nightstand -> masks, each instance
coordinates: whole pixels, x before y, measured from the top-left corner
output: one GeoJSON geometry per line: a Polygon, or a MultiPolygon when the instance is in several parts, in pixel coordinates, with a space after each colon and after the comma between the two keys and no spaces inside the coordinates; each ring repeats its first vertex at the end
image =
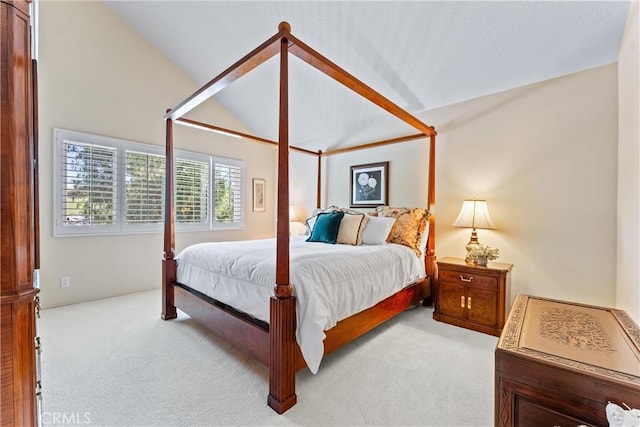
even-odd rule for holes
{"type": "Polygon", "coordinates": [[[467,264],[463,259],[455,258],[444,258],[437,261],[438,271],[438,277],[435,288],[435,307],[433,316],[435,320],[441,321],[499,337],[504,326],[510,303],[510,274],[513,264],[490,262],[484,267],[467,264]]]}

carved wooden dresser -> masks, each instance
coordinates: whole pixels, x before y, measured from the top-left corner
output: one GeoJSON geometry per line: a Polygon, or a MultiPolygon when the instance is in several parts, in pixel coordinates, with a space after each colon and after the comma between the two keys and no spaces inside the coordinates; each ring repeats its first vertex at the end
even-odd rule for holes
{"type": "Polygon", "coordinates": [[[495,351],[495,426],[502,426],[607,426],[605,407],[608,402],[640,409],[640,329],[624,311],[522,295],[517,295],[495,351]]]}

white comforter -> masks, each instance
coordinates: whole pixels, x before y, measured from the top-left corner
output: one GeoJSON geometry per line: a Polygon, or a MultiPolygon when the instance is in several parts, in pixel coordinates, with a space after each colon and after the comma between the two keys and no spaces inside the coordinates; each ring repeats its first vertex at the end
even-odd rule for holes
{"type": "MultiPolygon", "coordinates": [[[[352,246],[348,245],[304,242],[305,236],[292,236],[290,247],[290,278],[297,301],[296,311],[298,323],[296,337],[308,367],[314,374],[318,370],[324,351],[323,341],[325,337],[324,331],[333,327],[339,321],[374,305],[425,275],[424,262],[408,248],[397,244],[352,246]]],[[[265,322],[269,322],[269,298],[274,294],[275,276],[275,239],[231,242],[215,242],[198,244],[188,247],[178,255],[177,278],[179,282],[265,322]]]]}

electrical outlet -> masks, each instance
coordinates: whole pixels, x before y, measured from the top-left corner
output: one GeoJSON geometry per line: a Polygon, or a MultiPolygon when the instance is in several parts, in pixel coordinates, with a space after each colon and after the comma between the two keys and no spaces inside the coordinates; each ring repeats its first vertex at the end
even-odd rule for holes
{"type": "Polygon", "coordinates": [[[70,285],[70,277],[61,277],[60,282],[61,289],[62,288],[69,287],[70,285]]]}

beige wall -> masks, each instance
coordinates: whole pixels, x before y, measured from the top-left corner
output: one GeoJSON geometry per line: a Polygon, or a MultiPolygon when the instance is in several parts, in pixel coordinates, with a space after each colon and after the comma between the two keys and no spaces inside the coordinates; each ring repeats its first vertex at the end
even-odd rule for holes
{"type": "MultiPolygon", "coordinates": [[[[479,230],[480,242],[501,248],[501,261],[514,263],[513,294],[525,293],[610,306],[616,305],[616,198],[617,160],[617,66],[611,65],[426,112],[420,117],[438,129],[437,169],[437,256],[462,256],[470,231],[450,227],[465,197],[487,198],[497,230],[479,230]]],[[[53,127],[58,127],[149,143],[163,144],[164,136],[162,113],[197,88],[193,83],[99,2],[46,2],[40,6],[40,100],[42,240],[42,300],[47,307],[121,294],[160,286],[161,234],[101,237],[54,238],[52,230],[53,127]],[[71,288],[60,289],[59,282],[61,276],[71,276],[71,288]]],[[[348,165],[390,160],[391,164],[391,205],[425,205],[427,145],[418,141],[369,151],[365,154],[347,154],[326,160],[324,204],[348,205],[348,165]]],[[[273,190],[275,157],[272,149],[188,129],[176,128],[176,143],[183,148],[246,159],[246,227],[240,232],[178,233],[177,250],[196,241],[264,237],[274,233],[273,194],[267,194],[268,214],[252,214],[250,207],[252,177],[265,177],[273,190]]],[[[315,158],[292,154],[292,200],[303,215],[315,208],[315,158]]],[[[241,124],[215,103],[210,108],[220,119],[215,123],[241,129],[241,124]]]]}
{"type": "MultiPolygon", "coordinates": [[[[54,2],[44,1],[40,3],[39,100],[40,125],[41,235],[42,255],[41,270],[42,304],[48,307],[112,296],[161,286],[162,233],[99,237],[53,237],[53,128],[63,128],[139,142],[164,145],[163,111],[173,106],[197,89],[196,85],[100,2],[54,2]],[[70,288],[60,288],[61,276],[68,276],[72,279],[70,288]]],[[[191,243],[207,240],[236,239],[271,236],[273,232],[272,193],[269,185],[267,213],[251,213],[251,177],[262,177],[273,183],[274,149],[214,134],[176,126],[175,133],[176,145],[180,148],[246,160],[245,199],[245,229],[240,231],[194,232],[177,233],[177,250],[191,243]]],[[[211,100],[211,104],[198,113],[216,117],[216,124],[246,131],[238,121],[211,100]]]]}
{"type": "Polygon", "coordinates": [[[640,324],[640,118],[640,3],[632,2],[619,56],[618,68],[619,90],[619,136],[618,169],[618,209],[617,282],[616,305],[627,312],[640,324]]]}
{"type": "MultiPolygon", "coordinates": [[[[617,66],[614,64],[445,107],[424,114],[419,117],[438,129],[436,207],[437,229],[436,253],[439,257],[462,256],[471,231],[451,226],[464,198],[486,198],[497,230],[479,230],[479,242],[500,248],[500,261],[513,263],[512,294],[523,293],[609,306],[615,306],[616,258],[617,99],[617,66]]],[[[328,197],[322,203],[348,206],[349,165],[390,160],[390,205],[426,206],[427,143],[416,141],[408,143],[330,157],[325,172],[328,197]]],[[[310,171],[306,170],[296,174],[310,176],[310,171]]],[[[307,211],[313,208],[312,204],[303,206],[307,211]]],[[[293,194],[304,193],[299,188],[293,194]]]]}

